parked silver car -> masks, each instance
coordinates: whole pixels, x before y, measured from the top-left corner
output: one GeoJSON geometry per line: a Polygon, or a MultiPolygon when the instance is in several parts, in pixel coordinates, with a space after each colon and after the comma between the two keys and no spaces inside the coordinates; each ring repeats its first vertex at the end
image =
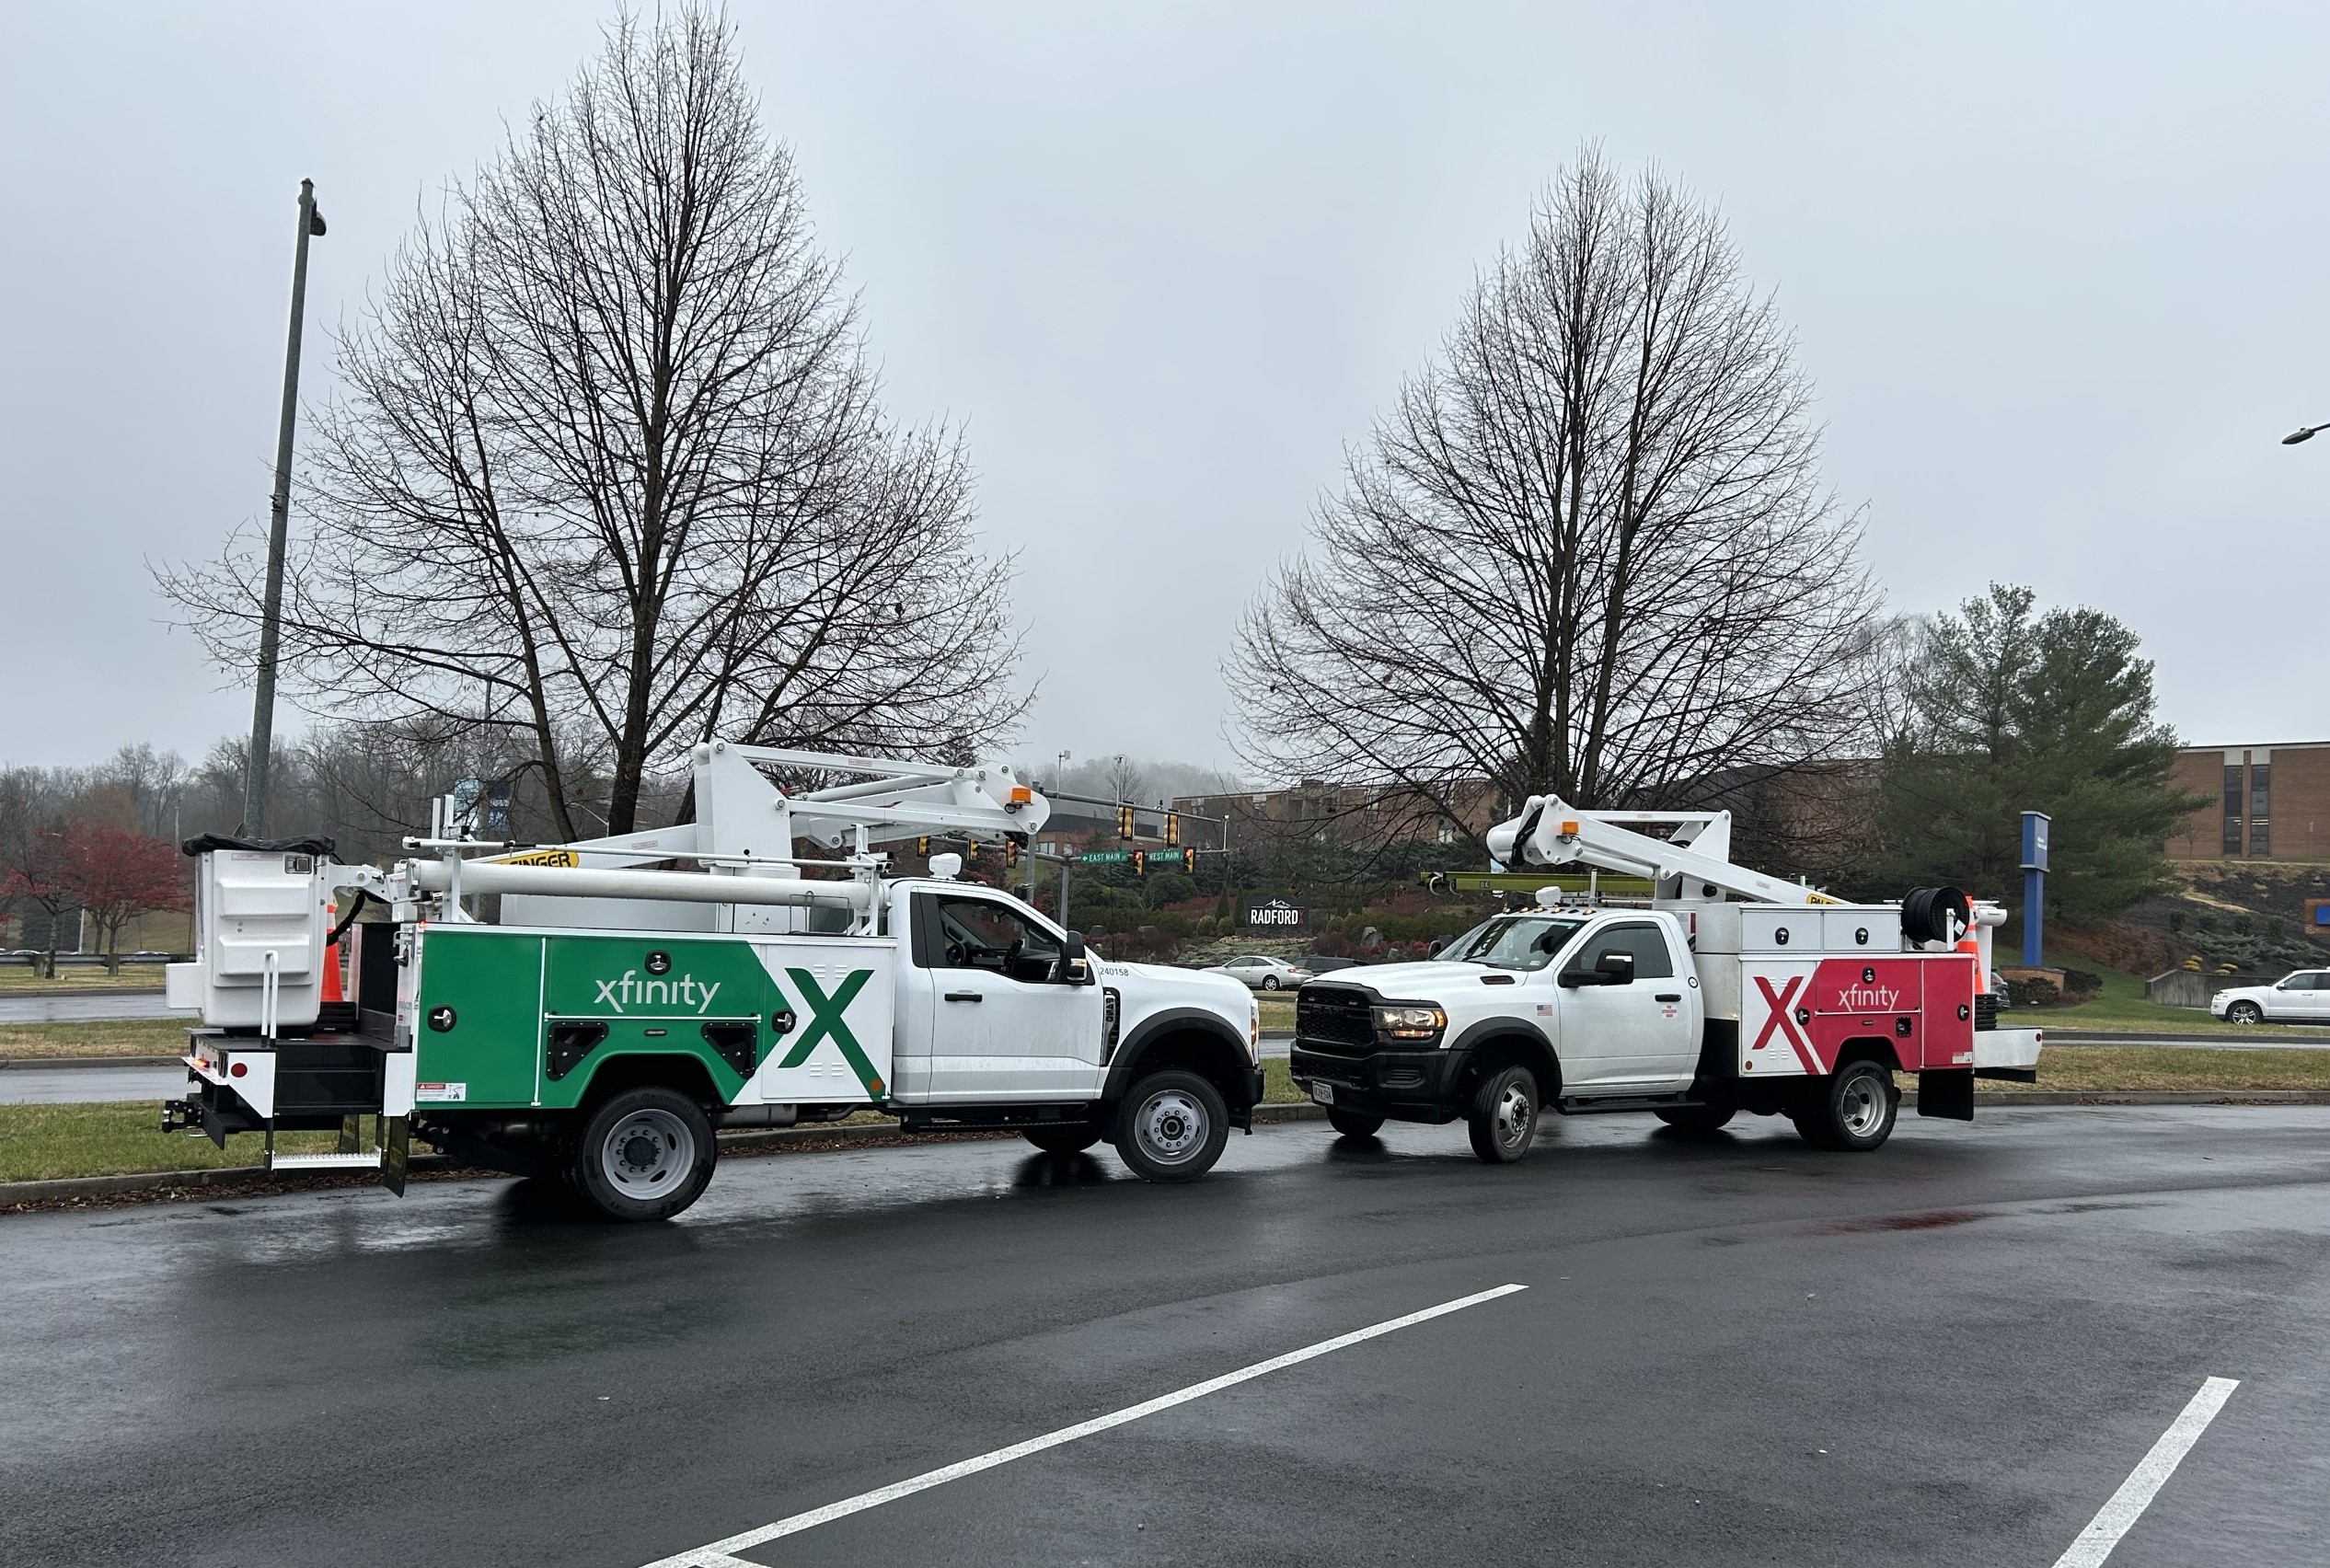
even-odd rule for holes
{"type": "Polygon", "coordinates": [[[1224,974],[1240,980],[1252,989],[1271,991],[1295,988],[1310,976],[1285,961],[1264,955],[1245,955],[1211,967],[1207,972],[1224,974]]]}

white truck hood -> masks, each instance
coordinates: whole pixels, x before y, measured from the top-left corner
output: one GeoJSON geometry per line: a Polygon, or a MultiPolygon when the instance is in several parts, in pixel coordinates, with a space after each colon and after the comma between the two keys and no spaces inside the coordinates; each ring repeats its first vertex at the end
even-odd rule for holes
{"type": "Polygon", "coordinates": [[[1256,1003],[1245,983],[1227,974],[1158,964],[1102,962],[1096,965],[1101,983],[1118,991],[1126,1027],[1144,1015],[1171,1008],[1196,1008],[1217,1014],[1243,1033],[1248,1031],[1256,1003]]]}
{"type": "Polygon", "coordinates": [[[1332,972],[1307,984],[1358,986],[1386,998],[1441,1002],[1459,997],[1469,1000],[1485,989],[1494,997],[1502,987],[1482,986],[1482,975],[1509,974],[1517,981],[1522,977],[1517,973],[1479,964],[1425,961],[1390,964],[1359,966],[1332,972]]]}

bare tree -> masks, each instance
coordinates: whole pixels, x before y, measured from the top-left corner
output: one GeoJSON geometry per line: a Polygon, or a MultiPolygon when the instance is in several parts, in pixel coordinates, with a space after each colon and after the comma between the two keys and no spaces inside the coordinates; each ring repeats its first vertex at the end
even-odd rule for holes
{"type": "MultiPolygon", "coordinates": [[[[836,267],[815,248],[790,152],[764,136],[726,17],[692,6],[646,26],[626,17],[560,99],[537,106],[499,156],[396,255],[376,306],[340,348],[343,400],[322,415],[306,498],[315,524],[288,579],[282,644],[287,690],[324,715],[516,735],[539,771],[555,832],[631,830],[651,781],[704,737],[959,756],[1005,732],[1025,705],[1006,685],[1019,656],[1008,607],[1009,563],[978,552],[966,455],[947,429],[902,430],[887,421],[836,267]]],[[[168,576],[164,587],[227,668],[248,669],[258,635],[253,538],[241,536],[217,564],[168,576]]]]}
{"type": "Polygon", "coordinates": [[[1121,753],[1108,758],[1103,773],[1105,786],[1113,801],[1119,803],[1140,802],[1148,789],[1147,772],[1141,763],[1121,753]]]}
{"type": "Polygon", "coordinates": [[[1486,779],[1510,802],[1546,791],[1594,806],[1662,805],[1691,780],[1720,769],[1863,749],[1863,701],[1877,676],[1874,593],[1858,557],[1859,527],[1820,486],[1809,387],[1771,305],[1751,293],[1719,216],[1655,173],[1624,181],[1589,147],[1536,210],[1528,239],[1477,282],[1438,361],[1411,379],[1313,522],[1309,555],[1282,568],[1245,620],[1227,674],[1250,723],[1246,759],[1280,777],[1409,784],[1448,821],[1452,782],[1486,779]]]}

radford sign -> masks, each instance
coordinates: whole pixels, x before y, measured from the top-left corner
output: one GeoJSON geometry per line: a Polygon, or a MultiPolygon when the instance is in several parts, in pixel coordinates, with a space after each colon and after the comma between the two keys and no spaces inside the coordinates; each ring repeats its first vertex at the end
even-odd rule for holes
{"type": "Polygon", "coordinates": [[[1306,904],[1274,898],[1248,903],[1245,908],[1243,924],[1246,928],[1280,931],[1306,929],[1308,923],[1306,904]]]}

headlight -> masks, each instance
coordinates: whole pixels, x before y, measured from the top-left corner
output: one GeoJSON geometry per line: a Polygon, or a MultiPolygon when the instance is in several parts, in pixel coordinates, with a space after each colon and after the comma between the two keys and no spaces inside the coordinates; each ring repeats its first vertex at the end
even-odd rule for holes
{"type": "Polygon", "coordinates": [[[1446,1014],[1436,1007],[1390,1006],[1374,1009],[1375,1022],[1378,1035],[1384,1038],[1405,1041],[1430,1041],[1437,1038],[1446,1026],[1446,1014]]]}

